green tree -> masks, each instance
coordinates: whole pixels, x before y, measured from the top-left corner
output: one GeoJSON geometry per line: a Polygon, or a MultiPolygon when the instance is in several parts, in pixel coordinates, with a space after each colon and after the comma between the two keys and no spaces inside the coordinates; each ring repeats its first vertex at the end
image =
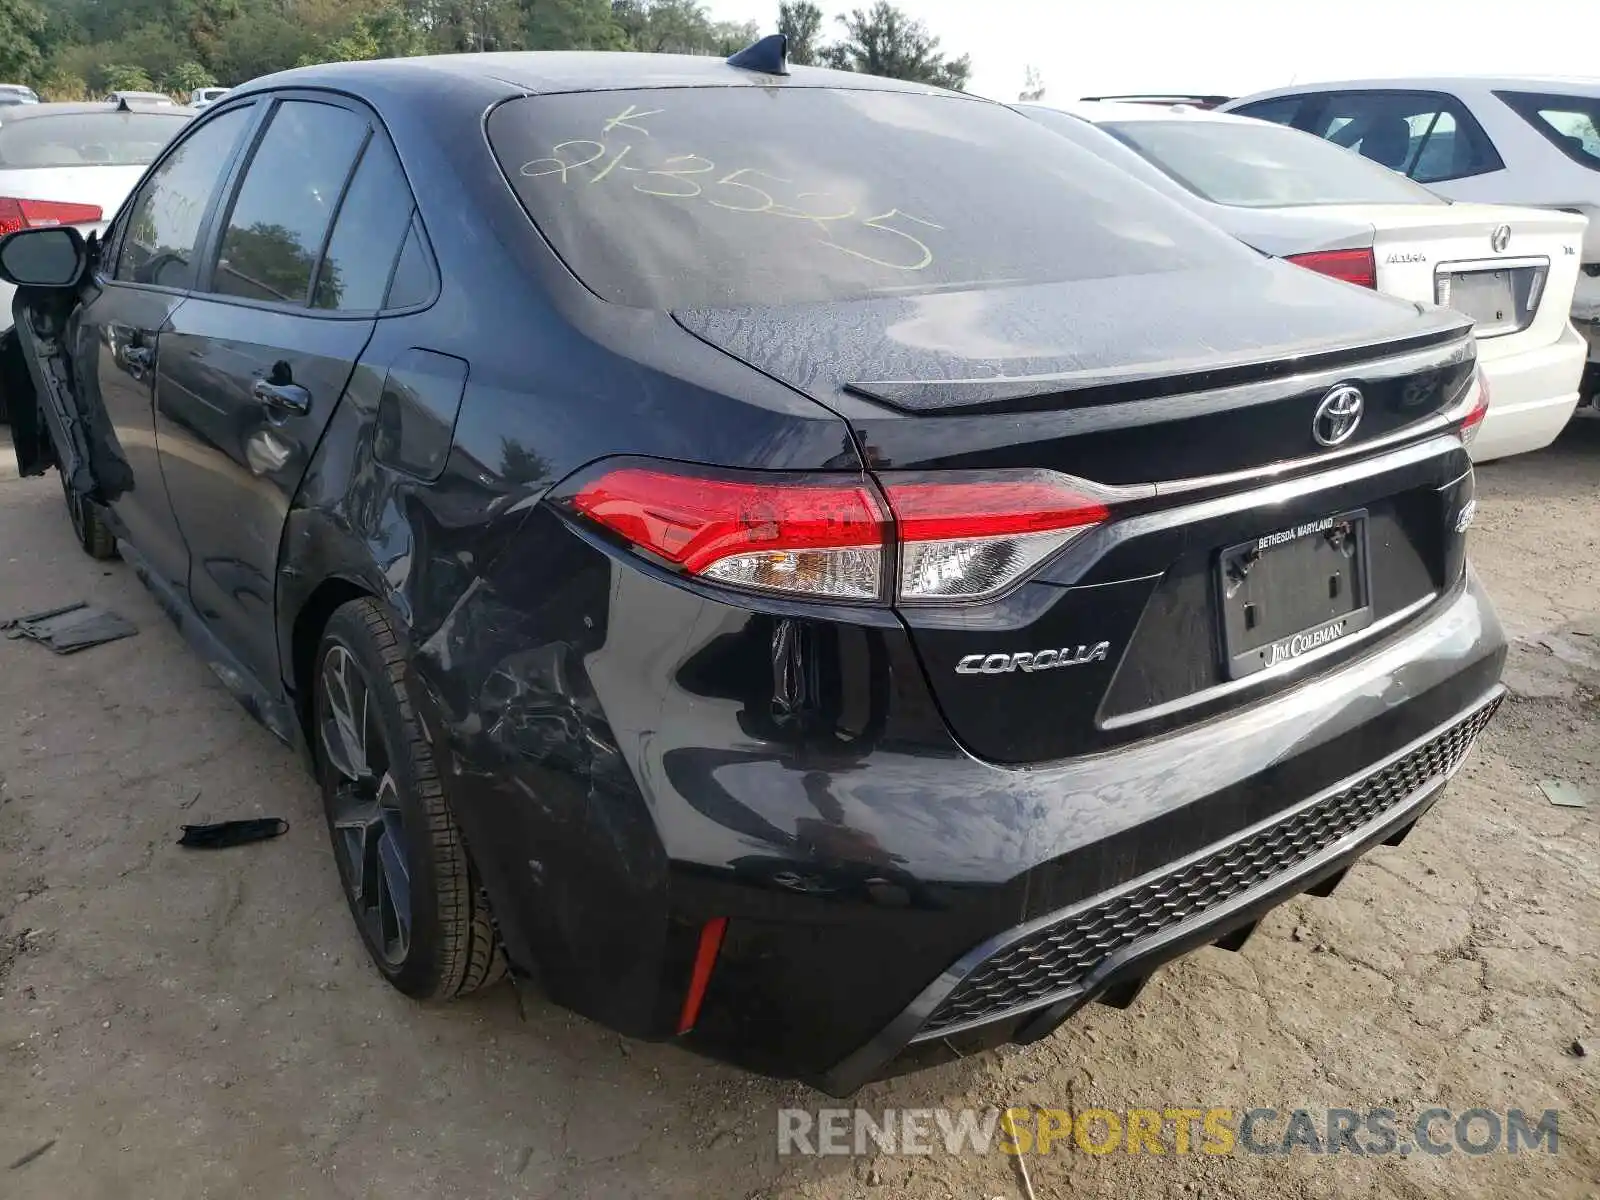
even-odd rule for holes
{"type": "Polygon", "coordinates": [[[560,49],[593,50],[613,50],[626,48],[626,38],[608,0],[520,0],[522,19],[521,48],[533,50],[560,49]]]}
{"type": "Polygon", "coordinates": [[[0,74],[7,82],[33,79],[43,61],[38,38],[45,32],[46,22],[44,14],[31,0],[0,0],[0,74]]]}
{"type": "MultiPolygon", "coordinates": [[[[754,23],[712,20],[704,0],[0,0],[0,80],[26,82],[59,97],[156,80],[176,90],[192,90],[203,79],[231,86],[302,63],[481,50],[618,49],[725,56],[755,41],[760,31],[754,23]]],[[[825,24],[820,0],[780,0],[779,27],[790,38],[790,59],[798,64],[826,59],[851,69],[962,87],[969,71],[968,60],[940,55],[937,39],[886,1],[842,19],[846,37],[835,47],[822,47],[825,24]]]]}
{"type": "Polygon", "coordinates": [[[727,57],[750,45],[762,36],[759,24],[754,21],[739,22],[729,21],[713,22],[709,27],[709,51],[720,57],[727,57]]]}
{"type": "Polygon", "coordinates": [[[163,87],[173,93],[188,93],[199,88],[214,86],[216,82],[215,76],[199,63],[191,60],[179,64],[163,77],[163,87]]]}
{"type": "Polygon", "coordinates": [[[971,72],[970,57],[946,58],[940,52],[940,41],[919,21],[913,19],[886,0],[877,0],[869,10],[858,9],[836,19],[845,27],[845,39],[825,49],[822,56],[827,65],[851,71],[923,83],[958,90],[964,89],[971,72]]]}
{"type": "Polygon", "coordinates": [[[612,7],[614,18],[624,34],[628,48],[653,53],[706,54],[716,52],[711,20],[698,0],[614,0],[612,7]]]}
{"type": "Polygon", "coordinates": [[[152,91],[156,88],[154,82],[142,67],[130,64],[110,64],[103,69],[102,78],[106,89],[117,91],[123,90],[152,91]]]}
{"type": "Polygon", "coordinates": [[[317,33],[280,12],[262,10],[246,12],[222,28],[214,61],[207,64],[221,82],[235,86],[256,77],[294,66],[306,56],[318,54],[325,47],[317,33]]]}
{"type": "Polygon", "coordinates": [[[782,0],[779,5],[778,30],[786,36],[788,57],[791,62],[803,65],[816,64],[820,52],[819,41],[824,18],[822,10],[809,0],[782,0]]]}

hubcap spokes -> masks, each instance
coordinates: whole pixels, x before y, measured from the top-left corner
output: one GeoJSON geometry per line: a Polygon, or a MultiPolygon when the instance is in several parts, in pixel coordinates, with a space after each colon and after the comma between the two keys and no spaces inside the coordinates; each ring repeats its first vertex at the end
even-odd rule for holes
{"type": "Polygon", "coordinates": [[[336,774],[332,804],[334,842],[357,913],[373,944],[389,964],[403,963],[409,948],[412,917],[409,865],[404,846],[404,829],[398,791],[382,731],[377,725],[366,680],[347,649],[336,645],[325,655],[321,678],[325,707],[319,735],[329,764],[336,774]]]}

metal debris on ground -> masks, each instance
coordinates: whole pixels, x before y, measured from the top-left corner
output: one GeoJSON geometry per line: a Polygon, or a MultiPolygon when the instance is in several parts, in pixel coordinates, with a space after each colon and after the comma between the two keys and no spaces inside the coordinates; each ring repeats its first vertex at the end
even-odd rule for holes
{"type": "Polygon", "coordinates": [[[130,621],[111,611],[90,606],[84,601],[62,607],[11,619],[0,624],[8,639],[27,638],[43,644],[57,654],[68,654],[137,634],[137,629],[130,621]]]}
{"type": "Polygon", "coordinates": [[[1589,802],[1586,794],[1579,786],[1564,780],[1540,780],[1537,785],[1552,805],[1561,807],[1578,808],[1587,808],[1589,802]]]}

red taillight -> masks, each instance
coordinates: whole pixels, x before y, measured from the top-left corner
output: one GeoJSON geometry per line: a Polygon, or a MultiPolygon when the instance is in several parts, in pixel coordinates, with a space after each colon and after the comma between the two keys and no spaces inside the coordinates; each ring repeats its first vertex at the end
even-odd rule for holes
{"type": "Polygon", "coordinates": [[[1376,274],[1374,253],[1371,248],[1304,253],[1286,256],[1286,261],[1343,281],[1369,288],[1376,288],[1376,274]]]}
{"type": "Polygon", "coordinates": [[[681,1010],[677,1032],[681,1035],[690,1032],[696,1023],[726,930],[727,918],[719,916],[706,922],[701,931],[688,987],[681,1010]]]}
{"type": "Polygon", "coordinates": [[[1464,444],[1470,445],[1477,435],[1490,407],[1490,387],[1481,369],[1476,370],[1468,392],[1449,415],[1461,421],[1459,432],[1464,444]]]}
{"type": "Polygon", "coordinates": [[[1109,509],[1097,499],[1045,480],[994,481],[988,482],[890,482],[885,486],[901,539],[917,541],[1050,532],[1097,523],[1109,516],[1109,509]]]}
{"type": "Polygon", "coordinates": [[[1105,494],[1087,485],[1047,471],[1009,471],[980,475],[949,473],[885,473],[881,492],[860,477],[698,473],[659,465],[626,465],[596,473],[569,495],[569,508],[683,572],[733,586],[832,599],[916,603],[957,603],[987,599],[1001,592],[1050,555],[1110,515],[1105,494]],[[886,577],[896,549],[900,568],[892,590],[886,577]]]}
{"type": "Polygon", "coordinates": [[[875,599],[880,596],[885,517],[872,491],[861,480],[785,479],[771,483],[713,478],[626,466],[606,473],[583,486],[571,500],[575,510],[685,571],[735,585],[849,599],[875,599]]]}
{"type": "Polygon", "coordinates": [[[103,212],[99,206],[77,203],[0,197],[0,237],[25,228],[36,228],[64,225],[97,223],[102,220],[103,212]]]}

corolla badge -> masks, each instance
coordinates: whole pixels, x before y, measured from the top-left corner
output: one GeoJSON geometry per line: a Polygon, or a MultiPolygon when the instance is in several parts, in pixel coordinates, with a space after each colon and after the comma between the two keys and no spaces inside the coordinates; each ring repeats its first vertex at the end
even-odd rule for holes
{"type": "Polygon", "coordinates": [[[1353,435],[1363,415],[1364,401],[1361,391],[1352,384],[1335,386],[1324,396],[1315,413],[1312,430],[1315,439],[1321,446],[1332,447],[1343,444],[1353,435]]]}
{"type": "Polygon", "coordinates": [[[1502,253],[1508,248],[1511,235],[1511,227],[1507,224],[1500,224],[1493,231],[1491,235],[1491,245],[1493,250],[1498,253],[1502,253]]]}
{"type": "Polygon", "coordinates": [[[1028,652],[977,654],[962,657],[956,668],[956,674],[998,674],[1019,671],[1029,673],[1086,664],[1107,659],[1109,652],[1109,643],[1103,641],[1096,644],[1028,652]]]}

